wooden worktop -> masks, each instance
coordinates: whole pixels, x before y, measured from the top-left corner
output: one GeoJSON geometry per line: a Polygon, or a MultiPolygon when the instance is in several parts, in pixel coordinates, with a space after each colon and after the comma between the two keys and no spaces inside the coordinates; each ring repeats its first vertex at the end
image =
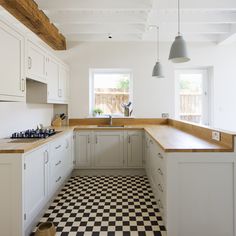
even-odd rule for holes
{"type": "MultiPolygon", "coordinates": [[[[229,133],[221,132],[221,142],[212,141],[210,136],[212,130],[208,128],[202,127],[192,124],[186,124],[182,122],[171,120],[155,119],[157,120],[152,119],[144,124],[140,122],[130,122],[130,120],[128,124],[123,124],[122,123],[123,127],[100,127],[96,124],[86,124],[85,120],[81,124],[75,124],[72,126],[57,128],[56,130],[61,132],[54,135],[46,139],[40,139],[36,141],[32,142],[24,143],[15,143],[10,139],[0,139],[0,153],[24,153],[29,151],[42,145],[47,143],[64,134],[69,131],[76,130],[74,131],[85,130],[107,131],[110,130],[138,130],[136,129],[144,130],[158,143],[165,152],[234,152],[234,135],[229,133]]],[[[121,125],[121,123],[117,123],[116,125],[121,125]]]]}
{"type": "Polygon", "coordinates": [[[25,153],[36,148],[53,140],[63,135],[69,131],[73,131],[74,127],[72,125],[71,127],[67,126],[69,127],[64,127],[56,128],[56,131],[62,131],[46,139],[42,139],[30,140],[25,140],[25,143],[21,143],[18,139],[9,139],[11,138],[0,139],[0,154],[3,153],[7,154],[10,153],[25,153]]]}
{"type": "Polygon", "coordinates": [[[81,130],[94,130],[98,131],[98,130],[102,131],[113,130],[135,130],[139,129],[144,130],[158,143],[165,152],[233,152],[233,146],[227,145],[221,143],[219,144],[215,142],[208,141],[194,135],[181,130],[169,125],[124,125],[124,127],[116,127],[108,128],[104,127],[99,127],[96,125],[81,125],[74,128],[78,131],[81,130]]]}

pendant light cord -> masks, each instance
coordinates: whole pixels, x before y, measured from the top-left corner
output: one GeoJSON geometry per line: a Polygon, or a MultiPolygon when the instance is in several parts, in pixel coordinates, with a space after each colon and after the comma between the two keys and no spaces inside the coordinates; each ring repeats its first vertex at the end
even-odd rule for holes
{"type": "Polygon", "coordinates": [[[178,0],[178,34],[180,37],[180,0],[178,0]]]}
{"type": "Polygon", "coordinates": [[[156,29],[157,27],[157,62],[159,62],[159,58],[160,60],[159,55],[159,28],[157,25],[156,29]]]}

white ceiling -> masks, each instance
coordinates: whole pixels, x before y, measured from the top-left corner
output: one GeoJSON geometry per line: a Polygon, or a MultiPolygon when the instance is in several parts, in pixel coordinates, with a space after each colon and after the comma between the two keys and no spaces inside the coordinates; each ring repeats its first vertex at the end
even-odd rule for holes
{"type": "MultiPolygon", "coordinates": [[[[177,32],[177,26],[176,22],[177,18],[177,0],[65,0],[36,0],[39,6],[59,29],[68,41],[76,41],[74,42],[84,41],[154,41],[156,33],[154,29],[150,30],[148,25],[158,25],[160,28],[160,41],[172,41],[177,32]],[[107,39],[110,32],[114,38],[107,39]]],[[[227,43],[236,41],[236,0],[181,0],[181,18],[182,24],[181,31],[187,41],[204,41],[222,43],[227,43]]]]}

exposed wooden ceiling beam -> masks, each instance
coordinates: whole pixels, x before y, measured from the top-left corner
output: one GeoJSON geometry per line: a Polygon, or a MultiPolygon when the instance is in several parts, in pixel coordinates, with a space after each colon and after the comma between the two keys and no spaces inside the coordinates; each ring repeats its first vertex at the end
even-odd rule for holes
{"type": "Polygon", "coordinates": [[[3,7],[21,22],[32,31],[36,34],[45,42],[54,49],[57,50],[66,50],[66,42],[65,37],[61,34],[60,34],[58,29],[51,23],[50,22],[49,18],[45,15],[43,11],[39,10],[38,5],[32,0],[0,0],[0,4],[3,7]]]}

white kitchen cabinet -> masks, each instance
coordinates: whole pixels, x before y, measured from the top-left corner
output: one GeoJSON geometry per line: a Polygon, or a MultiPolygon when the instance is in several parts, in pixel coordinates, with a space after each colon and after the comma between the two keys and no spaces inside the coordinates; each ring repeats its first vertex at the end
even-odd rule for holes
{"type": "Polygon", "coordinates": [[[0,100],[5,101],[25,101],[25,83],[24,64],[25,66],[24,59],[24,37],[12,28],[1,21],[0,22],[0,64],[0,84],[1,82],[0,91],[0,100]]]}
{"type": "Polygon", "coordinates": [[[73,152],[74,148],[73,142],[74,143],[73,137],[73,133],[72,132],[68,134],[67,134],[64,139],[66,144],[65,145],[65,150],[64,161],[65,165],[64,170],[64,176],[66,177],[72,172],[74,165],[74,156],[73,152]]]}
{"type": "Polygon", "coordinates": [[[196,236],[200,235],[209,236],[220,236],[222,235],[235,236],[234,231],[235,224],[234,220],[235,202],[235,176],[236,172],[235,165],[235,153],[193,153],[185,152],[167,153],[162,150],[156,141],[146,134],[148,149],[145,156],[146,160],[146,171],[156,199],[156,201],[168,233],[168,236],[196,236]]]}
{"type": "Polygon", "coordinates": [[[40,211],[44,205],[47,198],[48,193],[49,169],[49,154],[48,147],[47,145],[38,149],[26,154],[24,157],[24,215],[25,227],[27,227],[31,220],[35,218],[40,211]]]}
{"type": "Polygon", "coordinates": [[[27,40],[27,78],[37,81],[45,83],[47,82],[46,77],[46,57],[47,59],[46,51],[43,50],[42,47],[40,47],[33,42],[29,40],[27,40]]]}
{"type": "Polygon", "coordinates": [[[94,167],[103,168],[119,168],[124,166],[124,135],[123,131],[98,131],[94,132],[94,167]]]}
{"type": "Polygon", "coordinates": [[[56,102],[56,103],[60,100],[59,95],[58,85],[59,83],[59,64],[57,60],[51,57],[47,57],[46,62],[47,80],[47,102],[52,103],[56,102]]]}
{"type": "Polygon", "coordinates": [[[69,99],[69,69],[65,66],[61,64],[60,66],[59,75],[59,81],[58,88],[59,100],[65,103],[67,103],[69,99]]]}
{"type": "Polygon", "coordinates": [[[75,164],[76,168],[82,168],[91,167],[92,163],[92,143],[91,145],[92,139],[92,132],[88,131],[79,131],[75,133],[75,164]]]}
{"type": "Polygon", "coordinates": [[[142,167],[143,159],[143,131],[128,131],[127,136],[128,149],[127,166],[130,167],[142,167]]]}
{"type": "Polygon", "coordinates": [[[53,193],[58,189],[66,178],[71,174],[73,167],[73,132],[69,132],[68,134],[62,135],[64,136],[58,138],[50,143],[50,155],[49,153],[50,159],[50,192],[53,193]]]}
{"type": "Polygon", "coordinates": [[[46,64],[47,84],[47,102],[50,103],[57,103],[61,104],[68,103],[69,97],[69,72],[67,67],[61,63],[55,58],[50,56],[48,56],[46,60],[46,64]]]}

